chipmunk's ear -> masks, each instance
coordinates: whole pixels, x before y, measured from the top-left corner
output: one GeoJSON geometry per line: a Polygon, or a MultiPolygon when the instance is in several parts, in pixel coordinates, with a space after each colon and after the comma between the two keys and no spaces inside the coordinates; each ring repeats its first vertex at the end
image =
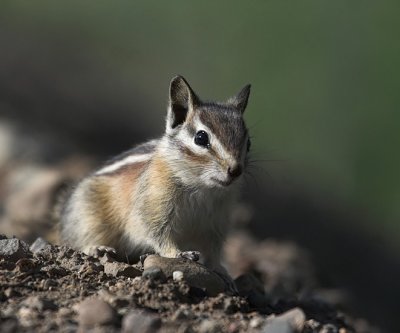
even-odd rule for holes
{"type": "Polygon", "coordinates": [[[227,103],[233,106],[239,110],[242,114],[245,111],[248,101],[250,93],[251,86],[252,85],[248,84],[236,95],[228,100],[227,103]]]}
{"type": "Polygon", "coordinates": [[[181,76],[175,76],[170,83],[169,104],[167,119],[167,131],[173,129],[178,126],[184,123],[187,118],[188,114],[192,111],[194,107],[200,103],[199,99],[185,79],[181,76]]]}

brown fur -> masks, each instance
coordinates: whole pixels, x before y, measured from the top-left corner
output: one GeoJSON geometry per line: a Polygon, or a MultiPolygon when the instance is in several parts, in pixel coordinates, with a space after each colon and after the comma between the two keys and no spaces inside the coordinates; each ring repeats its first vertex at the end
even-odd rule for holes
{"type": "Polygon", "coordinates": [[[94,217],[93,222],[91,226],[97,239],[98,243],[117,248],[125,229],[125,225],[128,218],[129,211],[133,194],[137,185],[137,179],[148,163],[142,162],[124,166],[123,171],[103,175],[94,178],[91,187],[91,198],[90,202],[94,217]]]}
{"type": "Polygon", "coordinates": [[[171,200],[171,196],[174,196],[172,177],[171,171],[167,163],[162,158],[158,158],[155,156],[149,165],[148,184],[148,195],[145,199],[143,217],[151,226],[156,232],[158,228],[163,226],[158,224],[161,222],[166,222],[165,219],[169,215],[165,213],[168,209],[168,205],[171,200]]]}

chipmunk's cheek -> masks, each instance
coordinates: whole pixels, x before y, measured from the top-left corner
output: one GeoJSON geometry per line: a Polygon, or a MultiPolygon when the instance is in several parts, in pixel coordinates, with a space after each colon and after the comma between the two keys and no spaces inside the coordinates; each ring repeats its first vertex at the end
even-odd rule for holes
{"type": "Polygon", "coordinates": [[[205,165],[201,168],[201,172],[199,175],[199,184],[203,184],[207,187],[215,187],[215,181],[213,180],[217,174],[216,171],[215,166],[211,161],[205,165]]]}

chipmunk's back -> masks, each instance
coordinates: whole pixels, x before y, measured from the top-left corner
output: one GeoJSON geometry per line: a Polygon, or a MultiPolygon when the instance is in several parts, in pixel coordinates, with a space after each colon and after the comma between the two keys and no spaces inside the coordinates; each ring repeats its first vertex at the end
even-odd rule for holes
{"type": "Polygon", "coordinates": [[[154,152],[156,146],[159,140],[152,140],[145,143],[139,145],[111,159],[104,164],[100,169],[95,172],[95,175],[102,175],[111,174],[122,170],[126,168],[139,168],[151,158],[154,152]]]}
{"type": "Polygon", "coordinates": [[[126,236],[127,223],[131,220],[130,215],[132,207],[132,195],[137,191],[140,177],[147,168],[153,154],[157,140],[153,140],[136,147],[114,158],[106,163],[89,177],[83,180],[72,194],[65,207],[62,217],[62,237],[66,242],[79,248],[88,253],[92,253],[92,248],[98,244],[114,248],[125,255],[129,242],[126,236]]]}

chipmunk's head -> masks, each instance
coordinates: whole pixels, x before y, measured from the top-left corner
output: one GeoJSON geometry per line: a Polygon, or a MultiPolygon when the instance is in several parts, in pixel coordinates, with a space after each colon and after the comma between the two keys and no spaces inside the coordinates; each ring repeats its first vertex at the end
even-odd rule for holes
{"type": "Polygon", "coordinates": [[[242,174],[246,166],[247,156],[250,146],[250,140],[243,116],[248,101],[250,90],[250,85],[245,86],[238,94],[224,103],[202,102],[183,77],[178,76],[171,80],[168,112],[166,124],[166,140],[168,149],[169,161],[174,173],[183,183],[188,185],[225,188],[238,179],[242,174]]]}

